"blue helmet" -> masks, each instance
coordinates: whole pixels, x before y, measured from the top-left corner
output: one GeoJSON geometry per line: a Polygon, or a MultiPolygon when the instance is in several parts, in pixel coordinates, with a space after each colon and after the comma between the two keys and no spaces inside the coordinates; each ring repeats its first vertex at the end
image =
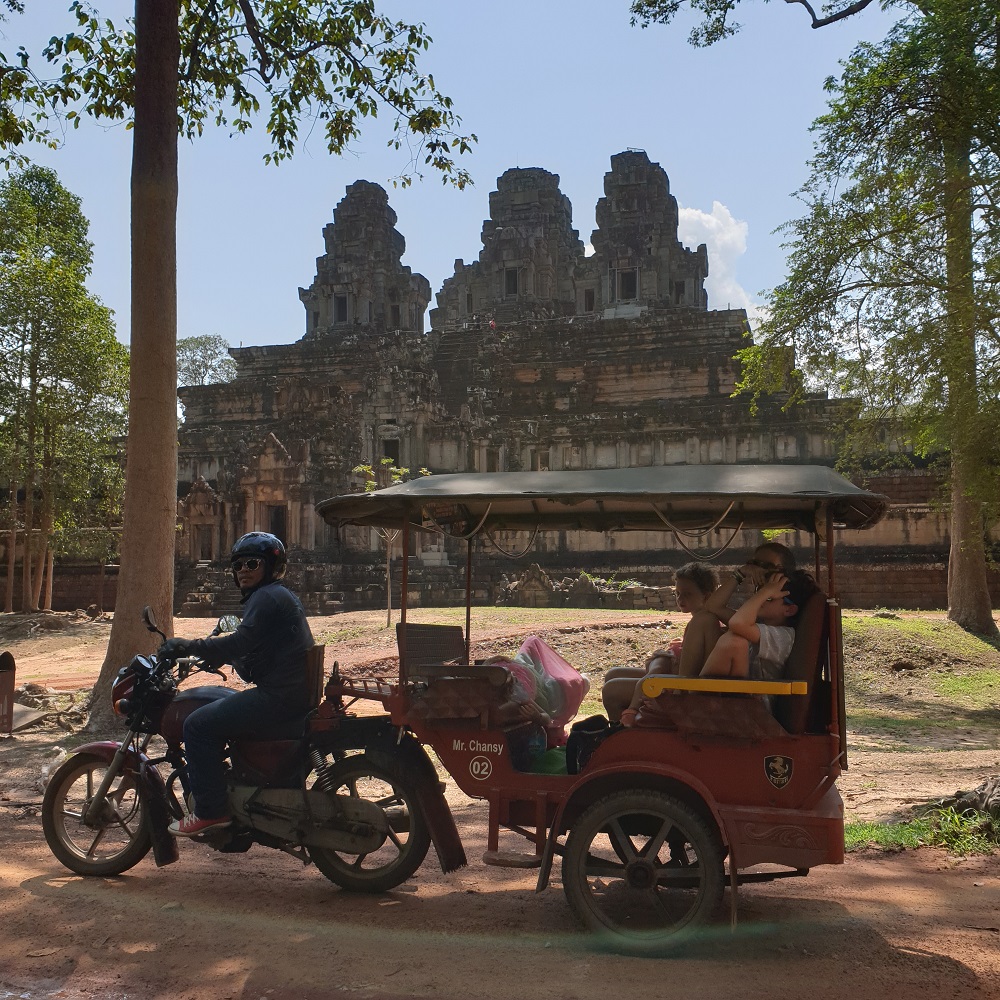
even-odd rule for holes
{"type": "MultiPolygon", "coordinates": [[[[234,543],[230,556],[230,563],[240,558],[255,557],[263,559],[265,566],[264,583],[284,578],[287,562],[287,558],[285,548],[281,540],[271,533],[255,531],[243,535],[234,543]]],[[[238,587],[238,581],[234,570],[233,577],[238,587]]]]}

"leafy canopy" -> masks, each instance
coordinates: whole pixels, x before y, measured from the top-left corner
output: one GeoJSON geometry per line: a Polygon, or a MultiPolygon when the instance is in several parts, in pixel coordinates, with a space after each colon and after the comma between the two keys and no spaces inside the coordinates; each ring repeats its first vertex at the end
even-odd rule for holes
{"type": "Polygon", "coordinates": [[[12,489],[22,485],[39,493],[60,551],[77,551],[88,529],[116,519],[121,496],[121,474],[113,441],[125,432],[129,355],[115,337],[111,311],[87,291],[85,282],[91,266],[91,246],[79,199],[65,189],[51,169],[32,167],[0,183],[0,455],[12,489]]]}
{"type": "Polygon", "coordinates": [[[809,179],[799,193],[807,213],[782,227],[788,252],[788,278],[768,295],[768,319],[757,329],[757,345],[742,352],[742,389],[757,394],[790,387],[799,399],[809,384],[859,399],[867,421],[854,426],[851,444],[868,454],[876,443],[929,456],[954,447],[957,420],[974,422],[971,440],[982,477],[975,492],[988,498],[1000,456],[992,429],[1000,418],[1000,338],[996,322],[1000,314],[1000,99],[996,41],[997,14],[979,4],[971,56],[962,60],[963,90],[958,94],[944,83],[949,43],[927,19],[900,22],[880,44],[863,44],[845,61],[841,78],[828,80],[829,111],[813,125],[816,141],[809,179]],[[959,289],[948,267],[948,252],[958,236],[947,220],[957,178],[946,152],[954,123],[964,123],[968,171],[958,190],[968,201],[969,272],[959,289]],[[972,329],[955,334],[959,292],[967,286],[972,298],[972,329]],[[804,375],[789,385],[782,380],[789,344],[804,375]],[[955,377],[964,364],[968,378],[955,377]]]}
{"type": "MultiPolygon", "coordinates": [[[[453,103],[419,67],[418,58],[432,43],[423,24],[394,20],[380,13],[372,0],[180,0],[179,130],[187,139],[200,135],[209,122],[241,134],[252,127],[255,116],[264,108],[271,147],[264,160],[275,164],[289,157],[316,128],[321,129],[329,152],[341,155],[361,134],[362,121],[386,112],[393,118],[391,147],[409,154],[408,167],[394,182],[405,186],[427,166],[460,188],[471,182],[469,172],[456,163],[456,156],[470,151],[477,136],[463,133],[453,103]]],[[[0,146],[13,151],[30,140],[57,146],[63,121],[78,127],[82,105],[93,117],[131,123],[134,98],[135,40],[133,19],[117,24],[101,15],[95,4],[77,0],[70,6],[76,29],[53,36],[42,55],[59,73],[54,79],[43,78],[23,47],[11,63],[0,52],[0,146]]],[[[20,0],[0,0],[12,11],[20,10],[20,0]]]]}
{"type": "Polygon", "coordinates": [[[229,353],[230,346],[227,340],[219,335],[202,335],[178,339],[177,344],[177,380],[179,386],[191,386],[230,381],[236,377],[236,363],[229,353]]]}

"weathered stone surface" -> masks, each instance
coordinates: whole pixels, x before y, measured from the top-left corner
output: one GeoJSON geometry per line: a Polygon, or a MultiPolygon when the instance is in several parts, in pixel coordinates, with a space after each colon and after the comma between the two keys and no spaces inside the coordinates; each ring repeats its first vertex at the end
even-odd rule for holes
{"type": "MultiPolygon", "coordinates": [[[[296,344],[233,350],[238,375],[231,383],[180,389],[186,419],[180,431],[178,552],[185,564],[217,563],[241,532],[272,529],[290,545],[310,607],[375,605],[384,599],[382,544],[374,532],[349,527],[338,534],[313,514],[316,501],[363,487],[355,466],[391,460],[398,466],[434,472],[597,468],[755,462],[832,463],[836,457],[836,427],[853,415],[853,403],[817,395],[786,412],[782,393],[762,401],[753,413],[746,399],[730,397],[740,374],[735,356],[750,328],[743,310],[710,310],[706,295],[707,250],[683,248],[677,236],[678,209],[664,170],[638,150],[613,155],[598,207],[592,255],[586,257],[557,175],[539,168],[508,169],[491,192],[478,261],[457,264],[438,294],[427,335],[421,326],[431,291],[426,280],[400,263],[405,244],[383,188],[363,180],[351,185],[323,231],[325,249],[310,287],[298,291],[306,313],[306,333],[296,344]]],[[[597,571],[663,588],[689,555],[679,541],[659,533],[633,533],[604,540],[566,531],[536,539],[529,556],[549,575],[597,571]]],[[[947,550],[946,521],[930,505],[935,483],[923,474],[901,474],[878,481],[906,502],[871,533],[857,539],[860,568],[872,562],[872,546],[901,563],[939,564],[947,550]]],[[[415,539],[411,569],[412,600],[430,603],[460,599],[464,544],[436,537],[415,539]]],[[[186,608],[218,606],[227,577],[184,571],[177,598],[186,608]]],[[[714,533],[684,543],[706,551],[751,549],[761,538],[751,531],[733,540],[714,533]]],[[[495,597],[508,566],[479,559],[475,590],[495,597]]],[[[788,538],[808,566],[812,562],[811,538],[788,538]]],[[[498,539],[502,549],[520,550],[526,539],[498,539]]],[[[641,594],[634,599],[655,607],[656,599],[641,594]]]]}

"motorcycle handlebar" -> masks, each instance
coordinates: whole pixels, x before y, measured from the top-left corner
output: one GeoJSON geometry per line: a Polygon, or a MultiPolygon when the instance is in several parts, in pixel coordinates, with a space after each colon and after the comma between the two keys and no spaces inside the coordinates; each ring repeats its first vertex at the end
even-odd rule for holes
{"type": "Polygon", "coordinates": [[[205,672],[217,674],[225,679],[225,674],[217,667],[211,666],[197,656],[182,656],[174,658],[164,658],[159,661],[169,666],[176,665],[178,673],[178,681],[182,681],[195,672],[205,672]]]}

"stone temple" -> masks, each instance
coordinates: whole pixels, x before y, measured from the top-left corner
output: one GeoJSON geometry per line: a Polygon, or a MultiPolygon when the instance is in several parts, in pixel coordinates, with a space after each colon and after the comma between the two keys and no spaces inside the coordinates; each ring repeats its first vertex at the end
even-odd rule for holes
{"type": "MultiPolygon", "coordinates": [[[[364,488],[354,467],[386,458],[415,472],[544,470],[751,462],[834,463],[836,424],[850,414],[851,404],[817,395],[783,413],[784,395],[765,399],[753,413],[746,397],[731,397],[740,370],[735,357],[750,329],[743,309],[710,309],[705,290],[707,247],[687,248],[678,241],[678,207],[664,170],[639,150],[613,155],[597,208],[592,255],[586,255],[557,175],[541,168],[507,169],[491,194],[477,261],[457,260],[424,324],[431,293],[429,281],[401,263],[405,245],[384,189],[361,179],[350,186],[323,230],[324,248],[310,286],[298,290],[305,314],[303,336],[293,344],[233,349],[238,375],[232,382],[180,389],[185,417],[180,433],[178,602],[188,613],[225,606],[223,561],[233,540],[246,530],[273,530],[291,549],[292,579],[313,611],[376,605],[385,598],[378,538],[358,528],[335,532],[312,509],[317,500],[364,488]]],[[[612,538],[601,551],[581,551],[582,539],[540,536],[527,560],[557,574],[584,569],[662,584],[689,555],[662,534],[612,538]]],[[[857,544],[888,546],[909,561],[935,559],[948,550],[942,522],[928,510],[925,485],[912,503],[857,544]]],[[[448,602],[456,597],[461,574],[448,568],[465,557],[440,539],[414,539],[411,601],[448,602]]],[[[503,575],[525,569],[488,556],[478,560],[477,597],[488,599],[503,575]]]]}

